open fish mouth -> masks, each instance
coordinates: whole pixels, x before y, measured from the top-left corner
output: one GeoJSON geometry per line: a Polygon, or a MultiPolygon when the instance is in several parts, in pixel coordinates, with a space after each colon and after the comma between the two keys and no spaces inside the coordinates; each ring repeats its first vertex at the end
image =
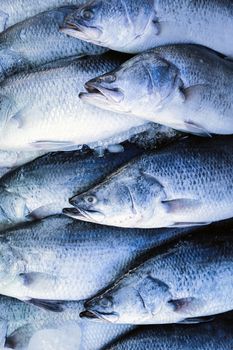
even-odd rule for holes
{"type": "Polygon", "coordinates": [[[94,221],[98,222],[100,220],[95,220],[98,218],[103,218],[104,216],[103,214],[98,211],[90,210],[85,210],[80,208],[74,207],[76,208],[64,208],[63,210],[63,214],[72,218],[79,219],[84,221],[88,221],[92,222],[94,221]],[[95,217],[96,215],[96,218],[95,217]]]}
{"type": "Polygon", "coordinates": [[[100,313],[96,311],[92,310],[85,310],[79,314],[80,318],[88,319],[88,320],[103,321],[107,322],[112,323],[118,319],[118,315],[115,313],[100,313]],[[111,320],[108,318],[112,318],[112,316],[114,320],[110,321],[111,320]]]}
{"type": "Polygon", "coordinates": [[[90,81],[85,84],[85,89],[86,87],[87,92],[83,92],[79,94],[80,99],[84,100],[92,104],[99,105],[111,105],[109,106],[115,105],[115,106],[119,104],[124,99],[124,95],[119,89],[115,88],[110,88],[103,86],[99,83],[90,81]]]}
{"type": "Polygon", "coordinates": [[[66,21],[60,29],[60,33],[61,32],[70,36],[72,36],[79,39],[84,40],[84,39],[88,39],[87,35],[84,33],[85,27],[82,26],[82,25],[66,21]]]}

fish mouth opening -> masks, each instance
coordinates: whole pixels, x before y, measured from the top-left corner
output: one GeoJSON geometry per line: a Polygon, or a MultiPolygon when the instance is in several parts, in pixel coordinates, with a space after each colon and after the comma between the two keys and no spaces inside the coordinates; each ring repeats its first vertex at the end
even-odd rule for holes
{"type": "Polygon", "coordinates": [[[85,310],[79,314],[80,318],[83,318],[91,320],[99,321],[103,321],[111,323],[113,323],[109,320],[108,319],[108,315],[109,317],[113,316],[114,318],[118,315],[114,313],[100,313],[96,311],[90,310],[85,310]]]}
{"type": "Polygon", "coordinates": [[[88,82],[85,84],[85,88],[87,92],[83,92],[79,94],[79,98],[86,100],[91,103],[96,104],[106,105],[113,106],[119,106],[120,102],[124,100],[124,94],[117,88],[110,88],[103,86],[98,83],[94,82],[88,82]]]}
{"type": "Polygon", "coordinates": [[[95,217],[94,219],[91,214],[95,214],[102,215],[99,211],[91,210],[86,210],[76,207],[74,208],[64,208],[63,210],[63,214],[72,218],[78,219],[86,221],[90,221],[91,222],[95,221],[95,217]]]}
{"type": "Polygon", "coordinates": [[[87,35],[84,33],[85,27],[84,27],[81,25],[67,21],[66,21],[60,29],[60,33],[61,32],[70,36],[72,36],[79,39],[84,40],[84,39],[88,39],[87,35]]]}

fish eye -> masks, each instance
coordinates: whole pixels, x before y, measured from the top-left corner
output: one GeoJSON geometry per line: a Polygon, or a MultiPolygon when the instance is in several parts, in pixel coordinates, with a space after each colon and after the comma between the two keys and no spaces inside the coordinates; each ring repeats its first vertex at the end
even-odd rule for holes
{"type": "Polygon", "coordinates": [[[113,304],[112,299],[113,298],[106,298],[106,297],[102,299],[101,300],[100,302],[101,306],[106,307],[112,307],[113,304]]]}
{"type": "Polygon", "coordinates": [[[95,204],[97,200],[95,196],[91,195],[86,197],[85,196],[85,201],[89,204],[95,204]]]}
{"type": "Polygon", "coordinates": [[[81,13],[81,15],[83,18],[83,19],[87,20],[91,20],[94,16],[94,12],[90,9],[83,9],[81,13]]]}

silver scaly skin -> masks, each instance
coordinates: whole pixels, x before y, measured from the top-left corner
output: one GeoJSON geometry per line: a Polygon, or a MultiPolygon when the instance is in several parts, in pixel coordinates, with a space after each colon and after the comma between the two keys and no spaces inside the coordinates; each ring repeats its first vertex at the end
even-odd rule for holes
{"type": "MultiPolygon", "coordinates": [[[[116,170],[137,155],[141,154],[142,150],[133,145],[124,145],[124,152],[116,153],[106,153],[103,157],[99,157],[91,151],[80,151],[60,152],[50,153],[24,165],[8,173],[0,179],[0,228],[3,229],[18,223],[36,219],[56,214],[61,214],[63,208],[69,206],[68,198],[83,192],[101,181],[112,172],[116,170]]],[[[27,152],[30,156],[30,153],[35,154],[32,152],[27,152]]]]}
{"type": "Polygon", "coordinates": [[[57,7],[71,5],[80,5],[82,2],[82,0],[49,0],[51,1],[43,0],[38,1],[24,0],[1,0],[0,9],[0,32],[6,30],[7,28],[34,16],[42,12],[53,9],[57,7]]]}
{"type": "Polygon", "coordinates": [[[76,60],[72,60],[43,68],[33,72],[19,73],[3,81],[0,87],[0,125],[1,135],[0,148],[7,150],[56,150],[73,149],[85,144],[95,147],[117,144],[126,140],[132,136],[149,128],[149,124],[143,120],[103,111],[101,109],[84,104],[78,97],[86,80],[117,67],[120,63],[119,59],[95,56],[76,60]]]}
{"type": "Polygon", "coordinates": [[[115,323],[128,324],[151,324],[200,322],[202,317],[218,314],[233,310],[233,277],[232,273],[233,265],[233,231],[231,222],[230,226],[226,224],[212,226],[202,229],[172,243],[159,247],[154,253],[154,257],[148,260],[137,268],[131,270],[115,283],[112,288],[85,303],[86,310],[79,316],[115,323]]]}
{"type": "Polygon", "coordinates": [[[0,34],[0,80],[4,79],[8,76],[23,70],[34,68],[49,62],[73,56],[81,56],[105,53],[106,49],[69,37],[59,31],[60,28],[66,16],[67,16],[74,10],[74,6],[67,6],[44,12],[15,25],[4,32],[0,34]]]}
{"type": "Polygon", "coordinates": [[[233,139],[227,136],[212,138],[189,138],[172,144],[157,151],[147,152],[130,162],[108,177],[100,184],[73,198],[70,202],[76,209],[68,209],[64,212],[74,218],[112,226],[149,228],[162,227],[178,227],[202,225],[232,217],[233,209],[233,189],[232,185],[233,179],[232,169],[233,165],[233,139]]]}
{"type": "Polygon", "coordinates": [[[0,294],[14,297],[48,309],[56,309],[56,305],[49,300],[81,300],[89,298],[113,282],[129,269],[132,265],[137,264],[155,247],[162,243],[184,234],[185,230],[128,230],[106,227],[89,223],[79,222],[62,216],[58,217],[54,216],[34,223],[28,223],[6,231],[0,236],[0,294]]]}
{"type": "Polygon", "coordinates": [[[210,134],[233,134],[233,63],[223,58],[216,53],[206,48],[192,45],[172,45],[158,48],[139,55],[131,59],[112,72],[103,75],[86,83],[87,93],[82,93],[81,97],[83,101],[102,108],[120,113],[124,113],[128,116],[138,116],[181,131],[203,136],[210,136],[210,134]]]}
{"type": "Polygon", "coordinates": [[[219,321],[190,326],[178,325],[167,325],[160,326],[142,327],[131,332],[122,337],[119,341],[113,342],[113,345],[105,347],[104,350],[152,350],[156,349],[165,350],[193,350],[191,349],[200,350],[231,350],[233,347],[233,341],[232,332],[233,330],[232,321],[219,320],[219,321]]]}
{"type": "MultiPolygon", "coordinates": [[[[43,339],[44,331],[53,330],[55,337],[59,337],[60,332],[66,327],[71,326],[76,327],[75,333],[80,334],[80,343],[76,350],[99,350],[125,333],[129,330],[134,328],[134,326],[126,325],[105,325],[88,322],[80,319],[79,314],[83,308],[83,302],[62,302],[62,312],[46,311],[31,305],[26,304],[17,300],[1,296],[0,299],[0,314],[1,312],[0,326],[5,325],[7,328],[5,346],[11,348],[19,350],[25,349],[31,349],[28,346],[37,334],[43,339]]],[[[46,339],[48,346],[53,339],[46,339]]],[[[67,349],[66,344],[64,344],[64,349],[67,349]]]]}
{"type": "Polygon", "coordinates": [[[126,0],[122,1],[116,0],[90,0],[80,5],[73,15],[68,17],[64,25],[64,31],[69,34],[86,41],[110,48],[117,51],[133,53],[143,52],[148,49],[167,44],[189,43],[203,45],[211,48],[228,56],[233,56],[232,40],[233,24],[233,2],[228,0],[202,0],[198,1],[192,0],[126,0]]]}

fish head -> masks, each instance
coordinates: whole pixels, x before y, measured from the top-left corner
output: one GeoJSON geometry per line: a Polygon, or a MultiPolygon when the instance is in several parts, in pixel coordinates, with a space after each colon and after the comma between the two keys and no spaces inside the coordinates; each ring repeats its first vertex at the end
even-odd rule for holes
{"type": "Polygon", "coordinates": [[[82,220],[94,222],[106,225],[122,227],[144,227],[144,225],[153,215],[153,207],[152,202],[160,199],[161,185],[139,170],[141,169],[137,167],[137,163],[131,162],[133,164],[129,163],[129,167],[124,167],[100,184],[84,193],[73,197],[69,203],[76,208],[69,208],[65,209],[64,213],[74,218],[82,220]]]}
{"type": "Polygon", "coordinates": [[[113,323],[130,324],[135,324],[146,323],[154,317],[163,312],[164,307],[167,310],[171,306],[166,306],[170,297],[167,286],[149,277],[148,275],[144,276],[139,275],[132,270],[117,282],[113,287],[102,294],[95,297],[85,303],[85,311],[80,315],[86,318],[105,321],[113,323]]]}
{"type": "Polygon", "coordinates": [[[70,35],[86,41],[120,51],[125,52],[130,52],[131,44],[136,39],[143,35],[150,27],[154,27],[154,21],[153,0],[148,0],[141,5],[142,0],[130,0],[126,2],[117,0],[91,0],[79,6],[76,11],[66,18],[62,31],[70,35]]]}
{"type": "Polygon", "coordinates": [[[173,97],[181,82],[176,68],[166,61],[157,56],[152,53],[146,53],[135,57],[124,63],[120,67],[115,70],[88,81],[85,85],[87,92],[80,94],[80,98],[87,103],[109,110],[116,112],[142,117],[149,120],[155,113],[163,108],[173,97]]]}

